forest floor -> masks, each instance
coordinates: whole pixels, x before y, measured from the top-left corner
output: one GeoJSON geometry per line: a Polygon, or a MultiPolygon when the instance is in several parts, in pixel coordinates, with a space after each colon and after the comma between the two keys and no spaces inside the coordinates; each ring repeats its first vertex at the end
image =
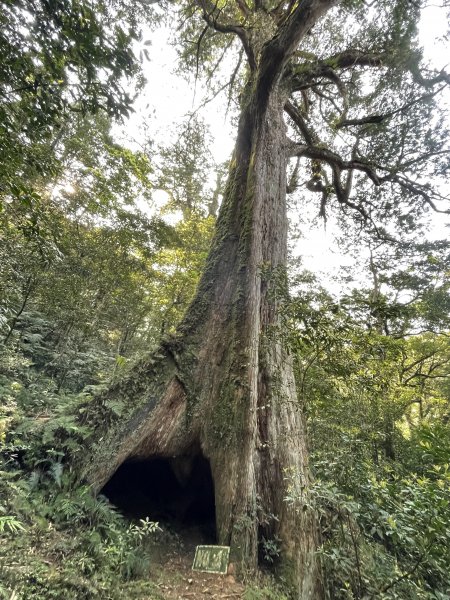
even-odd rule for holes
{"type": "MultiPolygon", "coordinates": [[[[152,570],[161,594],[166,600],[200,600],[204,599],[233,600],[244,598],[245,586],[235,580],[232,574],[223,575],[193,571],[192,566],[196,545],[207,543],[198,528],[192,527],[178,531],[178,535],[156,546],[152,570]]],[[[233,571],[232,565],[228,570],[233,571]]]]}

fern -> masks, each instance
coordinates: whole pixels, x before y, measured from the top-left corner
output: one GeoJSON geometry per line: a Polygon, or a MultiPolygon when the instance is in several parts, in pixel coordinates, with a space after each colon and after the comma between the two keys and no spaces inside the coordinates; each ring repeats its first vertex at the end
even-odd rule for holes
{"type": "Polygon", "coordinates": [[[15,533],[26,530],[22,522],[18,520],[16,516],[7,515],[7,516],[0,517],[0,533],[8,532],[15,533]]]}
{"type": "Polygon", "coordinates": [[[62,482],[63,466],[61,462],[56,462],[58,463],[53,463],[50,468],[50,472],[53,479],[58,487],[59,488],[61,488],[62,482]]]}
{"type": "Polygon", "coordinates": [[[106,402],[105,401],[105,405],[115,416],[120,417],[124,414],[125,408],[124,403],[116,400],[111,400],[106,402]]]}

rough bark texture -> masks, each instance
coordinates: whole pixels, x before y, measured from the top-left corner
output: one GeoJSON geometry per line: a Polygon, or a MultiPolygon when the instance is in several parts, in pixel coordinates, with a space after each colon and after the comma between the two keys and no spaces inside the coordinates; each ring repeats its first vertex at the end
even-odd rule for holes
{"type": "MultiPolygon", "coordinates": [[[[285,60],[278,36],[272,44],[280,55],[276,61],[266,46],[262,49],[259,68],[251,73],[244,93],[237,140],[224,199],[219,215],[215,237],[197,294],[175,336],[162,345],[157,355],[143,360],[129,377],[99,399],[106,405],[119,399],[134,407],[129,417],[98,440],[91,463],[84,475],[98,492],[126,459],[134,457],[181,457],[190,455],[199,447],[210,462],[215,488],[218,543],[231,545],[233,561],[243,569],[254,569],[257,564],[260,539],[279,539],[281,544],[280,570],[298,599],[320,599],[322,595],[318,561],[316,557],[317,529],[314,514],[308,507],[307,492],[309,478],[303,418],[297,400],[291,359],[277,335],[277,304],[265,272],[285,268],[287,248],[286,179],[287,152],[283,108],[287,100],[281,82],[281,65],[285,60]],[[286,495],[297,498],[295,502],[286,502],[286,495]]],[[[301,36],[333,2],[305,2],[307,22],[302,24],[301,36]]],[[[297,42],[294,24],[288,21],[285,35],[293,49],[297,42]]]]}

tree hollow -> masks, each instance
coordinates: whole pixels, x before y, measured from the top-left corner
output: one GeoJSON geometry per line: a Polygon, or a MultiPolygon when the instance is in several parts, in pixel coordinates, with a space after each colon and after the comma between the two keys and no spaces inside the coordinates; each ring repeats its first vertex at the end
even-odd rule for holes
{"type": "Polygon", "coordinates": [[[216,543],[216,519],[214,485],[209,462],[199,450],[194,453],[174,458],[156,456],[138,459],[131,459],[124,462],[100,491],[127,519],[134,520],[148,518],[166,525],[180,533],[187,530],[194,530],[198,538],[205,543],[216,543]]]}

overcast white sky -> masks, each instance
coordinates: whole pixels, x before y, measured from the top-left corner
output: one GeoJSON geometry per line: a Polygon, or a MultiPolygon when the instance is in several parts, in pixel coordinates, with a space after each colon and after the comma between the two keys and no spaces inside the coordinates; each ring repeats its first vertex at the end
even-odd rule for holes
{"type": "MultiPolygon", "coordinates": [[[[182,121],[185,115],[200,105],[203,99],[202,92],[199,88],[194,96],[194,88],[180,77],[175,75],[177,57],[174,49],[168,44],[169,30],[161,28],[149,36],[152,43],[149,48],[150,60],[144,64],[144,72],[148,82],[142,94],[135,105],[136,112],[132,115],[126,126],[125,135],[128,140],[143,141],[144,130],[143,123],[147,123],[152,139],[157,143],[168,143],[175,138],[175,126],[182,121]]],[[[339,253],[333,241],[334,226],[331,218],[325,229],[322,223],[303,232],[304,237],[296,243],[295,254],[302,257],[303,266],[322,275],[326,280],[342,265],[351,265],[352,259],[339,253]]],[[[435,6],[431,6],[424,10],[420,31],[420,42],[425,51],[425,55],[440,69],[450,63],[449,43],[445,41],[448,25],[441,9],[435,6]]],[[[213,140],[211,151],[217,162],[223,162],[230,156],[233,148],[235,131],[226,118],[224,99],[220,97],[202,108],[198,113],[210,127],[213,140]]],[[[444,238],[448,232],[442,214],[435,221],[433,237],[444,238]]]]}

